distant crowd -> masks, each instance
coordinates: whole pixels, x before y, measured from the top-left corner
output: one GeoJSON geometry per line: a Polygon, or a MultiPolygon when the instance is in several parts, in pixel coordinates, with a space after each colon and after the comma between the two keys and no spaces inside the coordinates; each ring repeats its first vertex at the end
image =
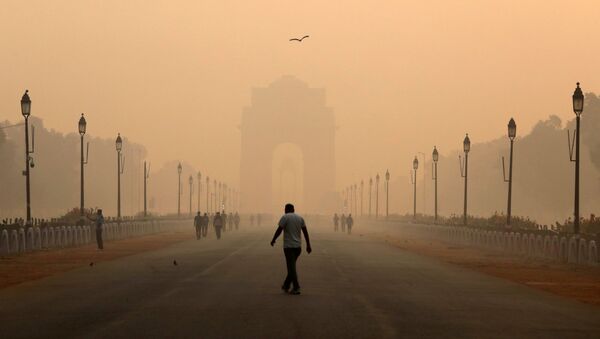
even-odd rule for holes
{"type": "Polygon", "coordinates": [[[351,234],[351,231],[354,224],[354,220],[350,212],[347,216],[343,214],[342,213],[339,217],[336,212],[333,217],[334,231],[337,232],[339,228],[340,225],[341,227],[341,232],[346,232],[346,229],[348,234],[351,234]]]}

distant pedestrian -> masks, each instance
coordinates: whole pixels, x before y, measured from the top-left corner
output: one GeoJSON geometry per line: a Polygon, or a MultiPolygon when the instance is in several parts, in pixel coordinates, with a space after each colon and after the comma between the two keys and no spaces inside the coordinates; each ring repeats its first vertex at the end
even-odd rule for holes
{"type": "Polygon", "coordinates": [[[346,219],[346,222],[347,226],[348,234],[351,234],[351,232],[353,225],[354,222],[351,214],[350,213],[346,219]]]}
{"type": "Polygon", "coordinates": [[[93,221],[95,225],[96,237],[97,245],[99,250],[103,250],[103,230],[104,218],[102,213],[102,209],[98,209],[95,218],[88,218],[93,221]]]}
{"type": "Polygon", "coordinates": [[[288,293],[296,295],[300,294],[300,287],[296,270],[296,262],[301,253],[301,233],[303,233],[306,241],[306,249],[309,254],[312,252],[309,236],[305,222],[302,217],[295,213],[293,204],[285,204],[285,213],[280,219],[278,227],[271,242],[271,246],[274,246],[277,238],[284,232],[284,239],[283,243],[284,253],[286,259],[287,275],[285,280],[282,286],[282,290],[287,293],[290,287],[293,286],[292,291],[288,293]]]}
{"type": "Polygon", "coordinates": [[[194,218],[194,225],[196,233],[197,240],[199,240],[202,236],[202,223],[203,219],[199,211],[197,214],[194,218]]]}
{"type": "Polygon", "coordinates": [[[226,232],[227,230],[227,215],[224,211],[219,215],[221,215],[222,221],[222,232],[226,232]]]}
{"type": "Polygon", "coordinates": [[[238,213],[239,212],[236,212],[234,218],[235,229],[238,230],[239,228],[240,221],[240,217],[238,213]]]}
{"type": "Polygon", "coordinates": [[[221,233],[223,226],[223,220],[220,214],[220,212],[217,212],[213,220],[213,227],[215,228],[215,232],[218,240],[219,239],[221,238],[221,233]]]}
{"type": "Polygon", "coordinates": [[[233,230],[234,218],[233,214],[231,213],[230,212],[227,218],[228,226],[228,227],[231,232],[233,230]]]}
{"type": "Polygon", "coordinates": [[[345,232],[346,222],[346,217],[343,213],[340,218],[341,227],[341,231],[344,232],[345,232]]]}
{"type": "Polygon", "coordinates": [[[209,222],[209,217],[207,213],[204,213],[204,214],[201,221],[202,235],[202,237],[206,238],[207,237],[209,222]]]}
{"type": "Polygon", "coordinates": [[[333,219],[334,227],[334,231],[337,232],[338,230],[339,220],[339,216],[335,212],[333,219]]]}

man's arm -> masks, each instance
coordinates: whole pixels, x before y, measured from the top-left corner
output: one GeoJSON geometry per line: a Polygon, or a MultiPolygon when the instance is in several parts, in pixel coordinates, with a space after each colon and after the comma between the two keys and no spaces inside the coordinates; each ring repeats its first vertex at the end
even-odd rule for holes
{"type": "Polygon", "coordinates": [[[272,240],[271,242],[271,246],[274,246],[275,243],[277,238],[280,236],[283,230],[284,229],[280,226],[278,226],[276,230],[272,240]]]}
{"type": "Polygon", "coordinates": [[[311,253],[312,252],[312,248],[311,248],[309,236],[306,226],[304,226],[301,228],[304,235],[305,241],[306,239],[307,247],[307,253],[311,253]]]}

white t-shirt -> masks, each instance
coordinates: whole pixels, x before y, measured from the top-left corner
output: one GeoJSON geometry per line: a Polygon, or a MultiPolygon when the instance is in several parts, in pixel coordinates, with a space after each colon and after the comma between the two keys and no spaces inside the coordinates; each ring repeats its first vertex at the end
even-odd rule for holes
{"type": "Polygon", "coordinates": [[[282,216],[279,222],[279,226],[283,229],[284,236],[283,247],[286,248],[301,248],[301,238],[302,228],[306,227],[304,219],[300,216],[294,213],[287,213],[282,216]]]}

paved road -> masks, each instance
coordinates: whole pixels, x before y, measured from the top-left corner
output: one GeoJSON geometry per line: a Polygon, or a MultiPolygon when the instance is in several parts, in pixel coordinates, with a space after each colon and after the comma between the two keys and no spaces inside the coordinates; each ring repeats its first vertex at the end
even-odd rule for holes
{"type": "Polygon", "coordinates": [[[208,239],[188,241],[163,249],[75,270],[64,274],[0,291],[0,337],[113,338],[187,337],[202,338],[339,338],[347,337],[378,338],[391,337],[518,338],[546,337],[551,338],[600,337],[600,309],[560,298],[519,285],[416,255],[364,237],[313,231],[313,254],[302,253],[299,263],[299,275],[303,290],[301,296],[284,295],[279,290],[285,271],[280,239],[275,249],[269,246],[271,231],[226,233],[223,240],[208,239]],[[179,266],[171,264],[175,258],[179,266]]]}

